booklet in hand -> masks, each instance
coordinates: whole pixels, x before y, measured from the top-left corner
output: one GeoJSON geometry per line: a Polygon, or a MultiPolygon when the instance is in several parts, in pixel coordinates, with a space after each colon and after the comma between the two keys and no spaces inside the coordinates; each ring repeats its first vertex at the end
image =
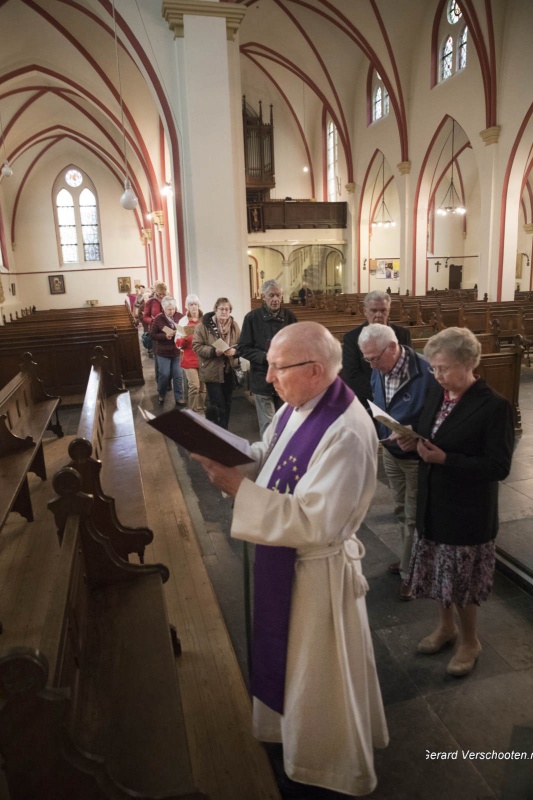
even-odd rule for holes
{"type": "Polygon", "coordinates": [[[248,441],[226,430],[188,409],[181,409],[175,408],[156,417],[150,412],[139,407],[140,412],[144,419],[153,427],[191,452],[210,458],[226,466],[234,466],[254,462],[254,458],[248,441]]]}
{"type": "Polygon", "coordinates": [[[382,409],[371,401],[369,399],[368,404],[373,417],[394,432],[401,436],[407,436],[418,439],[423,439],[423,437],[410,428],[401,424],[382,409]]]}

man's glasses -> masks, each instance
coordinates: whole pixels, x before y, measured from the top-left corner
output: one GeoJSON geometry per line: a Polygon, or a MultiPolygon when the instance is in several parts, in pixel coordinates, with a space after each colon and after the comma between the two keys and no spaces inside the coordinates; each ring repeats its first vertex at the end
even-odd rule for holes
{"type": "Polygon", "coordinates": [[[388,346],[387,344],[385,347],[378,356],[370,357],[364,357],[364,361],[370,364],[376,364],[381,358],[384,353],[387,350],[388,346]]]}
{"type": "Polygon", "coordinates": [[[273,364],[269,364],[268,368],[274,372],[281,373],[287,370],[309,364],[318,363],[313,360],[307,360],[309,361],[300,362],[293,364],[288,365],[280,366],[273,364]]]}

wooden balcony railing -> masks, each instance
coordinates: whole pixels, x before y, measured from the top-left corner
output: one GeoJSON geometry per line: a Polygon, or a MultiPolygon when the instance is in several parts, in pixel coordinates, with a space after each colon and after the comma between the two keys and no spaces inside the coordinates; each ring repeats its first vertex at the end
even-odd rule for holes
{"type": "Polygon", "coordinates": [[[322,228],[326,229],[341,228],[347,228],[347,202],[318,202],[307,200],[271,200],[260,203],[255,203],[247,205],[248,227],[248,232],[256,232],[277,229],[322,228]]]}

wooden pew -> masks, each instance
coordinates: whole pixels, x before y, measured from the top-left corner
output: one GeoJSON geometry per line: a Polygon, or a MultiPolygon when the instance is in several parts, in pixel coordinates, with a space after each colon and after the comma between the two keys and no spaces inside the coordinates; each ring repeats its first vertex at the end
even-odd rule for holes
{"type": "Polygon", "coordinates": [[[114,377],[108,367],[108,360],[101,347],[96,346],[76,438],[70,444],[68,450],[71,460],[67,466],[76,469],[82,480],[82,491],[94,497],[93,518],[99,531],[109,538],[117,554],[127,561],[130,553],[135,553],[143,563],[145,547],[153,540],[153,532],[147,527],[146,512],[131,402],[130,393],[115,384],[114,377]],[[139,525],[135,528],[121,524],[114,499],[127,496],[129,516],[138,520],[139,525]]]}
{"type": "Polygon", "coordinates": [[[524,352],[519,336],[513,343],[513,350],[482,355],[480,364],[476,371],[480,374],[493,389],[508,399],[512,407],[515,429],[517,433],[521,432],[521,416],[519,404],[519,397],[521,366],[524,352]]]}
{"type": "Polygon", "coordinates": [[[37,376],[37,365],[33,362],[31,353],[24,353],[20,371],[0,392],[0,529],[2,528],[10,512],[15,510],[29,521],[33,521],[33,513],[27,476],[28,472],[33,472],[43,480],[47,478],[42,441],[46,430],[52,430],[57,436],[62,437],[63,433],[57,413],[57,409],[61,401],[59,397],[51,397],[44,392],[43,383],[37,376]],[[55,413],[55,422],[51,421],[55,413]]]}
{"type": "Polygon", "coordinates": [[[6,382],[15,374],[13,361],[19,357],[19,351],[40,348],[42,352],[50,350],[58,354],[48,359],[53,362],[47,372],[52,382],[46,389],[61,394],[69,394],[82,392],[86,384],[90,368],[89,359],[95,344],[109,345],[110,337],[115,337],[117,341],[110,352],[114,374],[121,375],[127,387],[144,383],[137,327],[128,309],[123,305],[93,309],[70,309],[35,313],[0,328],[0,381],[6,382]],[[80,345],[80,358],[76,359],[76,348],[80,345]]]}
{"type": "MultiPolygon", "coordinates": [[[[53,485],[59,497],[49,503],[62,541],[55,580],[39,649],[18,648],[0,656],[0,748],[11,800],[98,800],[106,798],[126,798],[199,800],[204,797],[194,789],[174,657],[175,653],[162,589],[169,572],[163,564],[142,565],[128,562],[117,553],[116,544],[102,529],[97,503],[102,499],[83,491],[89,472],[84,461],[98,468],[101,463],[92,458],[90,440],[77,438],[69,450],[86,477],[68,465],[55,475],[53,485]]],[[[114,446],[116,437],[129,438],[114,413],[101,425],[98,405],[126,408],[128,395],[117,389],[100,363],[93,370],[79,430],[90,433],[102,461],[120,471],[124,463],[114,446]]],[[[121,491],[129,496],[131,475],[123,477],[121,491]]],[[[138,458],[130,458],[138,469],[138,458]]]]}

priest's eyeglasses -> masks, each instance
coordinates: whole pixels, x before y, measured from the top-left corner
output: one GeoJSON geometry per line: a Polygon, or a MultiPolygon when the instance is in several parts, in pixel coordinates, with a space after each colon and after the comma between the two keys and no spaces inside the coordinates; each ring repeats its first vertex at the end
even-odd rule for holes
{"type": "Polygon", "coordinates": [[[275,364],[269,364],[269,369],[273,371],[278,373],[282,373],[287,370],[309,364],[318,363],[314,360],[307,360],[309,361],[299,362],[294,364],[279,366],[275,364]]]}

